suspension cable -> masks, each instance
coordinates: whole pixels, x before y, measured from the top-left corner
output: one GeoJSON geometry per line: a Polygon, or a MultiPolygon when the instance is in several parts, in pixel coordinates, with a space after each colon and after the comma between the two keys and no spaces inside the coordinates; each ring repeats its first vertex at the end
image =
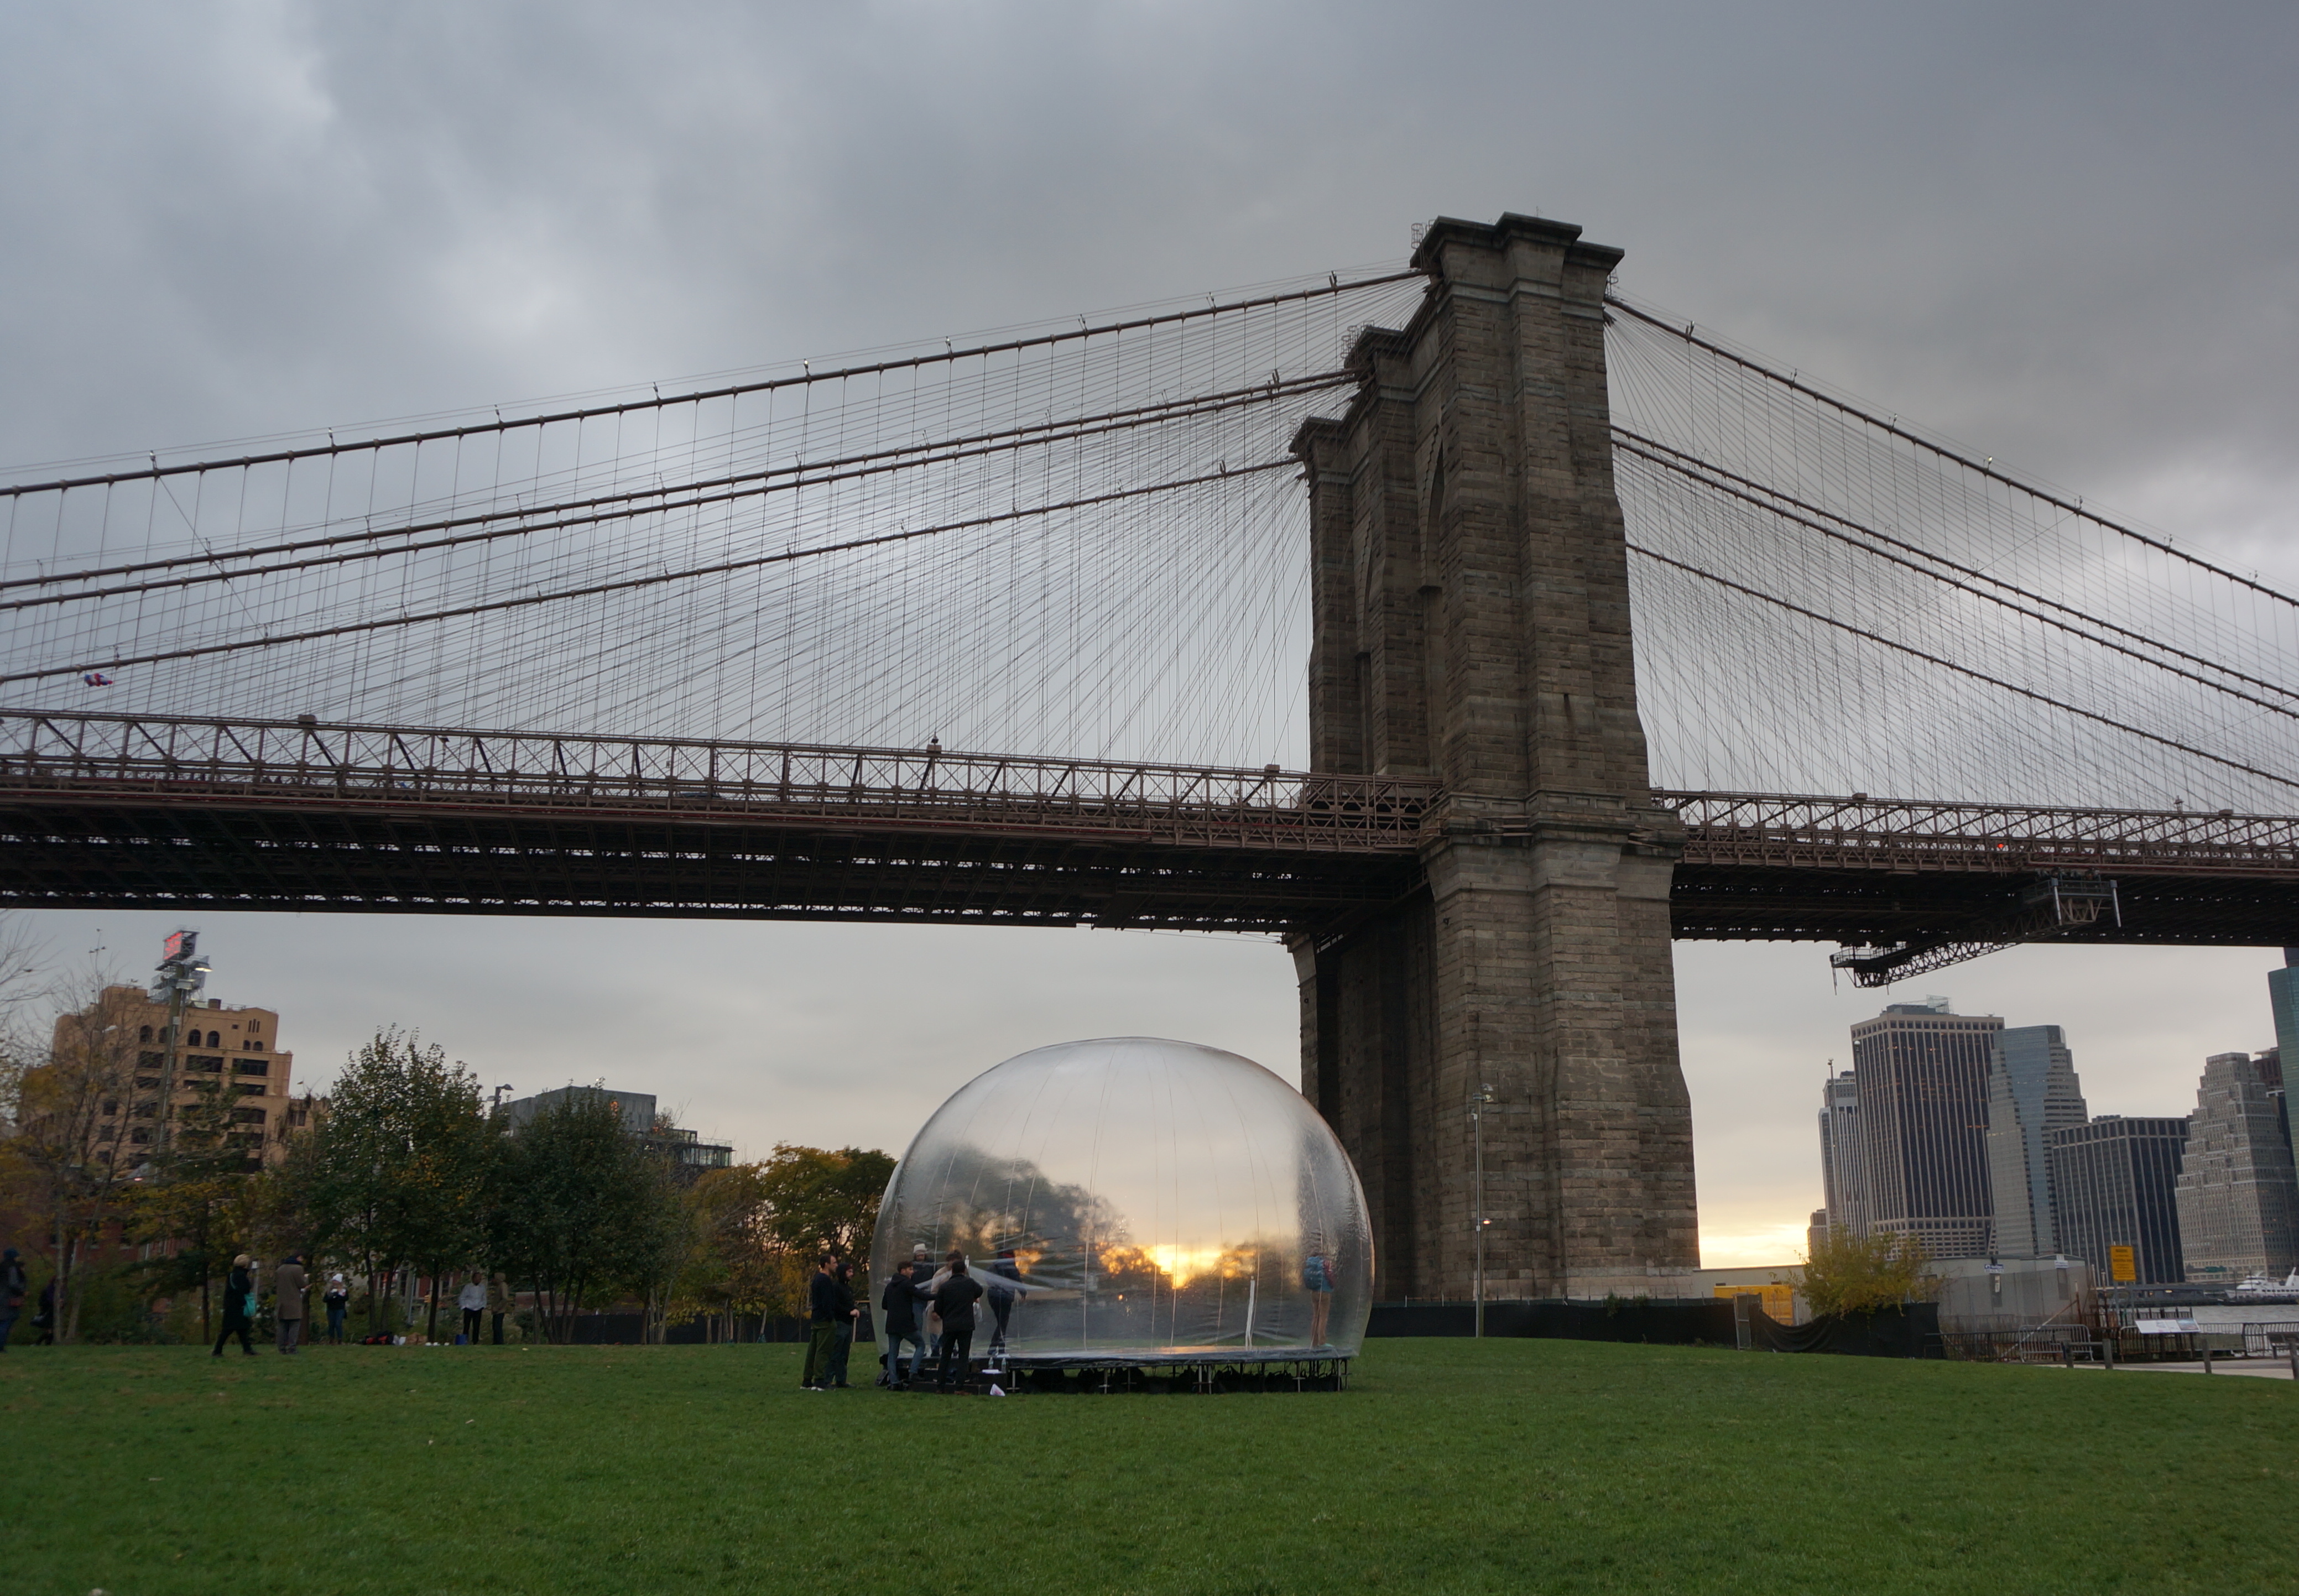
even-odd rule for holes
{"type": "Polygon", "coordinates": [[[2299,790],[2299,779],[2269,771],[2144,729],[1989,675],[1632,543],[1625,545],[1631,552],[1709,582],[1997,688],[2159,744],[2282,786],[2299,790]]]}
{"type": "Polygon", "coordinates": [[[1044,347],[1354,292],[1423,278],[1422,271],[1408,270],[1341,283],[1336,276],[1314,287],[1108,322],[1022,337],[786,377],[675,394],[458,427],[414,431],[382,437],[311,445],[222,459],[149,466],[144,469],[12,485],[0,484],[0,496],[11,497],[277,463],[460,439],[671,408],[1044,347]]]}
{"type": "Polygon", "coordinates": [[[1058,422],[915,445],[737,475],[550,503],[481,511],[463,516],[234,550],[185,555],[75,573],[0,581],[0,590],[199,566],[200,572],[108,587],[0,601],[0,613],[166,590],[414,553],[743,500],[875,476],[1210,415],[1352,384],[1356,375],[1340,370],[1058,422]],[[455,531],[515,519],[522,524],[389,546],[332,553],[305,553],[437,531],[455,531]],[[259,558],[270,553],[304,556],[270,565],[216,569],[220,561],[259,558]]]}
{"type": "Polygon", "coordinates": [[[758,569],[827,554],[893,544],[1113,503],[1299,466],[1290,458],[1050,503],[1013,510],[952,522],[669,571],[418,613],[270,636],[1,675],[0,685],[69,677],[89,671],[213,656],[434,623],[758,569]]]}
{"type": "Polygon", "coordinates": [[[1618,428],[1614,431],[1616,448],[1679,477],[1950,587],[2226,695],[2292,719],[2299,719],[2299,709],[2263,699],[2121,644],[1922,565],[1917,560],[1861,543],[1861,536],[1905,550],[1979,582],[1990,584],[2170,654],[2268,691],[2299,700],[2299,692],[2245,674],[2012,584],[1780,493],[1618,428]],[[1782,503],[1838,524],[1834,527],[1779,507],[1782,503]],[[1746,484],[1756,492],[1744,491],[1731,483],[1746,484]]]}
{"type": "Polygon", "coordinates": [[[1697,335],[1689,324],[1672,324],[1610,293],[1605,304],[1681,340],[1971,471],[2068,513],[2289,606],[2299,609],[2299,600],[2254,578],[2245,577],[2175,546],[2170,542],[2120,523],[1996,470],[1989,461],[1978,461],[1908,430],[1898,424],[1801,382],[1798,375],[1783,372],[1697,335]]]}

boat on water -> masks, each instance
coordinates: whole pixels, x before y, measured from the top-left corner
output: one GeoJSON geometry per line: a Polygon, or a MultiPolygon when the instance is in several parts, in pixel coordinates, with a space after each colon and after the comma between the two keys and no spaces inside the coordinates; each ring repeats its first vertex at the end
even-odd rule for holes
{"type": "Polygon", "coordinates": [[[2229,1291],[2228,1299],[2235,1301],[2299,1302],[2299,1268],[2295,1268],[2280,1282],[2263,1273],[2253,1274],[2229,1291]]]}

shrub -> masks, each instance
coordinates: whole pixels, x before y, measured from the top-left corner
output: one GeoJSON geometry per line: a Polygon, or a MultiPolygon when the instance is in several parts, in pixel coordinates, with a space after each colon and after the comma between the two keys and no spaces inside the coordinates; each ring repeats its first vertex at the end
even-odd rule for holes
{"type": "Polygon", "coordinates": [[[1830,1229],[1823,1239],[1811,1248],[1804,1269],[1803,1293],[1817,1316],[1864,1311],[1930,1299],[1937,1291],[1938,1280],[1929,1272],[1929,1254],[1919,1238],[1880,1231],[1861,1235],[1830,1229]]]}

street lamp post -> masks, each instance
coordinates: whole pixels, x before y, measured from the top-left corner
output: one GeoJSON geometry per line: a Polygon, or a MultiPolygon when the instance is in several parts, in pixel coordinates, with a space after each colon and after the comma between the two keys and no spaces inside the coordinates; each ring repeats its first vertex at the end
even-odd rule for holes
{"type": "Polygon", "coordinates": [[[1486,1083],[1469,1101],[1473,1132],[1474,1187],[1474,1336],[1481,1339],[1484,1328],[1486,1218],[1484,1175],[1482,1160],[1481,1120],[1483,1110],[1496,1101],[1491,1086],[1486,1083]]]}

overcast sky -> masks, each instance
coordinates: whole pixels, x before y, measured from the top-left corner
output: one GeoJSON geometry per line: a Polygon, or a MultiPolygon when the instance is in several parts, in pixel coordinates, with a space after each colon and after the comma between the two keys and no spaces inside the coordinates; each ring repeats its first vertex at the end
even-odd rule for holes
{"type": "MultiPolygon", "coordinates": [[[[1625,289],[2287,586],[2299,581],[2299,13],[2287,6],[919,4],[846,8],[652,4],[54,6],[0,0],[0,460],[23,463],[467,407],[816,355],[1401,257],[1416,220],[1537,210],[1626,249],[1625,289]]],[[[520,1092],[593,1077],[658,1093],[692,1125],[756,1155],[780,1140],[901,1146],[963,1079],[1024,1047],[1088,1035],[1161,1033],[1233,1048],[1290,1073],[1297,1052],[1290,960],[1272,943],[1150,934],[231,915],[203,920],[217,996],[277,1007],[307,1085],[378,1023],[410,1025],[520,1092]]],[[[1832,990],[1822,948],[1684,944],[1676,955],[1708,1264],[1783,1260],[1820,1196],[1813,1116],[1822,1071],[1878,994],[1832,990]]],[[[2095,1112],[2183,1113],[2204,1053],[2269,1043],[2264,950],[2006,953],[1917,983],[1969,1011],[2066,1027],[2095,1112]]],[[[172,919],[57,913],[40,919],[62,958],[101,957],[141,977],[172,919]]]]}

